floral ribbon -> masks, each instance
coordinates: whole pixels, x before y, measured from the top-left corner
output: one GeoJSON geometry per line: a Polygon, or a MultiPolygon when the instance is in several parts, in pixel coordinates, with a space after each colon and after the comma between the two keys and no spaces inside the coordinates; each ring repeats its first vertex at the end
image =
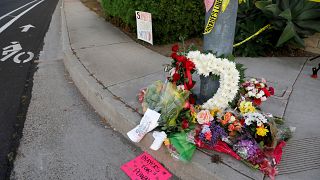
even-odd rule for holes
{"type": "Polygon", "coordinates": [[[185,88],[189,90],[190,89],[193,87],[193,83],[192,76],[191,72],[195,67],[194,63],[185,57],[181,56],[180,56],[175,59],[177,60],[176,67],[176,73],[179,69],[179,65],[182,64],[182,66],[185,70],[185,74],[184,74],[188,79],[188,84],[184,83],[185,88]]]}
{"type": "Polygon", "coordinates": [[[185,84],[184,86],[188,88],[185,89],[191,89],[193,87],[193,83],[191,71],[195,68],[195,64],[191,61],[187,59],[187,61],[185,61],[184,65],[186,70],[185,72],[185,76],[187,76],[188,80],[188,85],[185,84]]]}
{"type": "Polygon", "coordinates": [[[218,16],[222,3],[223,0],[216,0],[214,3],[211,14],[209,18],[203,34],[207,34],[211,32],[214,27],[216,21],[218,17],[218,16]]]}

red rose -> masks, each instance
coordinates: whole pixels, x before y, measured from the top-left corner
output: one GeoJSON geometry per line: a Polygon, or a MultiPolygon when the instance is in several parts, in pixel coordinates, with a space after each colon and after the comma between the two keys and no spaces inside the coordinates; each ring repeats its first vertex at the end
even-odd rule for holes
{"type": "Polygon", "coordinates": [[[261,106],[261,99],[257,99],[255,98],[253,102],[254,104],[259,106],[260,104],[261,106]]]}
{"type": "Polygon", "coordinates": [[[270,97],[271,95],[269,91],[265,88],[262,88],[262,89],[264,92],[266,96],[266,97],[270,97]]]}
{"type": "Polygon", "coordinates": [[[191,104],[195,104],[196,102],[196,100],[194,96],[192,95],[190,95],[189,98],[189,103],[191,104]]]}
{"type": "Polygon", "coordinates": [[[240,119],[240,123],[243,127],[244,126],[245,120],[244,119],[240,119]]]}
{"type": "Polygon", "coordinates": [[[182,129],[187,129],[189,127],[189,123],[185,118],[182,122],[182,126],[181,124],[182,129]]]}
{"type": "Polygon", "coordinates": [[[183,62],[183,63],[188,59],[184,56],[178,56],[177,54],[176,60],[179,62],[183,62]]]}
{"type": "Polygon", "coordinates": [[[174,52],[171,54],[171,58],[176,59],[178,55],[176,54],[178,53],[174,52]]]}
{"type": "Polygon", "coordinates": [[[174,73],[173,77],[172,75],[173,81],[174,82],[178,82],[176,81],[180,80],[180,75],[178,73],[174,73]]]}
{"type": "Polygon", "coordinates": [[[274,91],[275,92],[273,87],[269,87],[269,91],[271,95],[274,95],[274,91]]]}
{"type": "Polygon", "coordinates": [[[172,50],[173,52],[177,52],[179,49],[179,48],[178,44],[176,44],[172,46],[172,50]]]}

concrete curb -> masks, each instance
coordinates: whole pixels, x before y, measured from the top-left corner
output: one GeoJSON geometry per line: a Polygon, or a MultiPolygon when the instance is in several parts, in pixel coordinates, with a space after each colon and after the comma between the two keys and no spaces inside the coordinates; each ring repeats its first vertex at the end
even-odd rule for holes
{"type": "MultiPolygon", "coordinates": [[[[135,112],[127,105],[95,79],[93,75],[87,70],[73,50],[70,43],[67,24],[64,9],[64,0],[62,0],[61,18],[62,43],[64,55],[64,63],[66,68],[80,92],[87,100],[101,117],[116,130],[128,139],[126,133],[137,125],[141,118],[139,114],[135,112]]],[[[182,179],[227,179],[231,177],[239,179],[249,179],[248,176],[242,176],[245,174],[238,172],[234,172],[227,164],[221,164],[217,165],[212,163],[209,157],[203,153],[198,151],[194,155],[193,160],[189,163],[184,163],[173,159],[164,147],[162,147],[157,151],[150,150],[149,147],[153,142],[153,138],[151,134],[147,134],[142,141],[136,144],[138,147],[154,156],[156,159],[177,176],[182,179]]]]}

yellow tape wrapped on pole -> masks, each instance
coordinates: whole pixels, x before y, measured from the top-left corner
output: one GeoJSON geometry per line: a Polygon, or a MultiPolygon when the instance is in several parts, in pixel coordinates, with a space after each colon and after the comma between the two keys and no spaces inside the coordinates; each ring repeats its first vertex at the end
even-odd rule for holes
{"type": "Polygon", "coordinates": [[[236,47],[241,45],[246,42],[255,37],[264,31],[270,28],[271,26],[271,24],[269,24],[265,26],[258,31],[254,34],[242,41],[238,43],[233,45],[233,47],[236,47]]]}
{"type": "Polygon", "coordinates": [[[203,34],[207,34],[211,32],[214,27],[216,21],[221,7],[222,3],[223,0],[216,0],[214,3],[213,8],[212,6],[212,11],[207,24],[206,26],[203,34]]]}

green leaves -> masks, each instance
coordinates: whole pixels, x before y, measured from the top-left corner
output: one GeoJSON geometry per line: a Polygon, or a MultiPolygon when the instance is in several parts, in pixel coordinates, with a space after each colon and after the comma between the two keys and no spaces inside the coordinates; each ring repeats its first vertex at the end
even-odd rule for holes
{"type": "Polygon", "coordinates": [[[291,11],[289,8],[279,14],[279,16],[284,18],[289,21],[291,21],[292,20],[291,11]]]}
{"type": "Polygon", "coordinates": [[[305,29],[312,30],[318,32],[320,32],[320,21],[314,20],[310,20],[306,21],[296,21],[297,26],[298,26],[305,29]]]}
{"type": "Polygon", "coordinates": [[[276,46],[279,47],[281,45],[294,37],[295,37],[296,33],[294,29],[294,26],[291,21],[290,24],[289,22],[283,31],[278,41],[276,46]]]}
{"type": "Polygon", "coordinates": [[[262,11],[269,19],[276,30],[282,31],[276,45],[277,47],[281,46],[286,43],[291,42],[299,46],[304,46],[304,43],[301,37],[317,32],[320,32],[320,4],[312,2],[305,0],[277,0],[276,2],[264,1],[258,1],[255,3],[256,7],[262,11]]]}
{"type": "Polygon", "coordinates": [[[266,6],[271,4],[273,2],[270,0],[266,1],[256,1],[255,4],[256,7],[261,10],[265,8],[266,6]]]}

